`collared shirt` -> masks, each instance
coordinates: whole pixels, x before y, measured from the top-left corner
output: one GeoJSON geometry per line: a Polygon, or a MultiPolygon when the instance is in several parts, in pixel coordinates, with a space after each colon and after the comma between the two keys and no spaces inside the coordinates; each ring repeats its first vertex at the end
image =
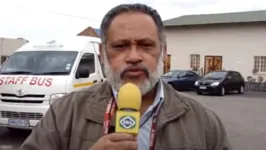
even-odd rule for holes
{"type": "MultiPolygon", "coordinates": [[[[149,150],[150,134],[152,124],[152,120],[153,118],[151,115],[152,112],[154,107],[158,105],[159,105],[160,101],[163,100],[164,100],[164,94],[163,85],[161,80],[159,80],[157,90],[155,99],[152,105],[149,106],[145,113],[141,116],[140,125],[142,125],[139,131],[138,138],[138,150],[149,150]]],[[[117,91],[113,89],[112,88],[114,96],[117,97],[117,91]]]]}

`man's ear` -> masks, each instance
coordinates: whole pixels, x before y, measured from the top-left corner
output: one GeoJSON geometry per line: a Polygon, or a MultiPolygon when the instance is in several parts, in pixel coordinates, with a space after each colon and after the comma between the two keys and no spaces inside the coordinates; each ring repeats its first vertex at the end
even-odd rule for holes
{"type": "Polygon", "coordinates": [[[100,63],[103,64],[104,64],[104,48],[103,44],[100,43],[99,45],[100,59],[100,63]]]}

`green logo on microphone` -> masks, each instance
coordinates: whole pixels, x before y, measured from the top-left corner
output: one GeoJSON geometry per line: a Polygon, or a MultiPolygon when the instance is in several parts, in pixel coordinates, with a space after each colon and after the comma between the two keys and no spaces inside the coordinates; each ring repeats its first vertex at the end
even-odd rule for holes
{"type": "Polygon", "coordinates": [[[131,129],[135,127],[136,125],[136,121],[135,117],[131,116],[124,116],[120,118],[120,127],[121,127],[125,129],[131,129]]]}

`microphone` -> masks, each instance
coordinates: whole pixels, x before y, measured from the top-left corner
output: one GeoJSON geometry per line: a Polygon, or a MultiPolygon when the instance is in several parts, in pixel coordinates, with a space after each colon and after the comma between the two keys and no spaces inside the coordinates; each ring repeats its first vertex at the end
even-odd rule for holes
{"type": "Polygon", "coordinates": [[[124,133],[128,133],[130,134],[137,135],[139,131],[140,117],[140,112],[139,112],[141,104],[141,92],[139,88],[134,84],[130,83],[126,83],[119,89],[117,103],[117,107],[118,109],[116,113],[116,121],[115,132],[124,133]]]}

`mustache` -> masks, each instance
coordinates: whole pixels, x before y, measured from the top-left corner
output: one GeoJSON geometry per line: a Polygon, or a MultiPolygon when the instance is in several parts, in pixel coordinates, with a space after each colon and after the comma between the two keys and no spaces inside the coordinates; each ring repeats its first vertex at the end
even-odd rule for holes
{"type": "Polygon", "coordinates": [[[122,78],[127,72],[132,71],[143,71],[148,78],[150,75],[148,68],[144,66],[131,66],[129,67],[128,67],[122,70],[121,75],[120,73],[120,78],[122,78]]]}

